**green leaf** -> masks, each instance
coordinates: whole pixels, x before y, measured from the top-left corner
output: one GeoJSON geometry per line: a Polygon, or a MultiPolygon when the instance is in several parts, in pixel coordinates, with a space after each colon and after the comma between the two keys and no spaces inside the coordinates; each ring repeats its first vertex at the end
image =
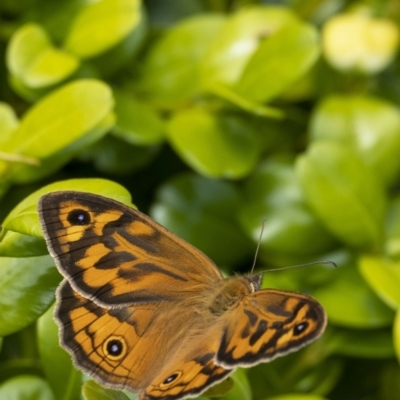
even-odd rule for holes
{"type": "Polygon", "coordinates": [[[246,373],[244,369],[238,369],[229,377],[233,382],[233,388],[226,393],[220,400],[252,400],[252,394],[250,385],[248,381],[246,373]]]}
{"type": "MultiPolygon", "coordinates": [[[[229,17],[210,45],[201,62],[201,75],[204,87],[208,87],[218,83],[228,85],[233,85],[238,82],[253,54],[257,52],[263,37],[268,36],[268,41],[277,32],[284,27],[298,21],[296,16],[288,8],[269,6],[254,6],[240,9],[229,17]]],[[[271,83],[275,79],[265,79],[269,76],[264,75],[264,82],[271,83]]]]}
{"type": "MultiPolygon", "coordinates": [[[[19,122],[17,117],[14,111],[11,106],[6,103],[0,102],[0,144],[5,142],[9,139],[13,132],[18,126],[19,122]]],[[[1,158],[1,151],[0,153],[0,160],[1,158]]]]}
{"type": "Polygon", "coordinates": [[[348,245],[361,248],[381,248],[383,243],[383,236],[385,205],[385,197],[382,185],[378,181],[373,171],[352,151],[345,146],[325,141],[313,143],[306,153],[298,158],[296,169],[307,200],[317,215],[329,230],[348,245]]]}
{"type": "Polygon", "coordinates": [[[7,220],[7,223],[3,225],[3,229],[10,230],[10,231],[22,233],[26,235],[33,236],[40,238],[43,238],[42,232],[38,223],[39,221],[36,204],[33,204],[20,212],[16,217],[7,220]]]}
{"type": "Polygon", "coordinates": [[[54,397],[48,384],[42,378],[35,376],[23,375],[19,375],[21,376],[14,377],[4,382],[0,387],[0,398],[6,400],[54,400],[54,397]]]}
{"type": "Polygon", "coordinates": [[[350,147],[356,151],[367,165],[371,166],[378,177],[387,185],[392,184],[397,177],[400,169],[400,159],[398,155],[400,151],[400,112],[395,105],[377,98],[345,95],[347,96],[333,96],[325,98],[315,111],[310,126],[310,135],[312,140],[325,140],[334,141],[350,147]]]}
{"type": "Polygon", "coordinates": [[[342,329],[335,329],[330,337],[330,339],[327,343],[327,347],[330,353],[338,355],[342,355],[361,358],[389,358],[394,356],[394,351],[392,335],[390,330],[374,329],[367,330],[355,329],[342,329]]]}
{"type": "Polygon", "coordinates": [[[347,265],[337,268],[332,274],[332,281],[315,290],[313,294],[322,304],[326,310],[330,322],[347,327],[363,329],[378,328],[391,325],[395,313],[382,302],[365,282],[359,273],[356,267],[352,265],[347,265]],[[338,301],[338,293],[340,297],[340,301],[338,301]]]}
{"type": "Polygon", "coordinates": [[[217,35],[225,19],[220,15],[215,14],[191,17],[175,25],[150,48],[144,60],[143,71],[141,78],[138,84],[140,88],[152,101],[161,106],[170,109],[175,107],[186,100],[200,89],[199,62],[207,49],[211,40],[217,35]]]}
{"type": "Polygon", "coordinates": [[[218,264],[230,264],[240,262],[253,246],[241,231],[235,219],[238,212],[243,205],[237,190],[230,184],[226,182],[211,180],[191,174],[183,174],[172,179],[158,189],[155,203],[150,210],[151,215],[160,223],[204,252],[218,264]]]}
{"type": "Polygon", "coordinates": [[[0,314],[0,336],[8,335],[21,329],[27,326],[45,311],[54,300],[54,292],[61,279],[60,275],[54,265],[53,259],[49,256],[43,256],[39,257],[19,258],[0,258],[0,308],[2,311],[0,314]]]}
{"type": "Polygon", "coordinates": [[[229,377],[224,380],[211,387],[205,391],[201,397],[219,397],[217,398],[223,397],[225,398],[224,394],[229,393],[227,392],[231,391],[235,384],[234,383],[233,378],[229,377]]]}
{"type": "MultiPolygon", "coordinates": [[[[3,144],[3,151],[32,157],[45,160],[52,157],[63,157],[63,151],[70,150],[67,146],[77,147],[75,151],[81,147],[76,145],[80,140],[84,140],[84,136],[99,133],[104,134],[110,122],[101,127],[102,122],[108,119],[113,105],[113,99],[111,90],[106,84],[95,80],[80,80],[69,84],[52,93],[38,103],[25,114],[18,128],[13,134],[10,141],[3,144]]],[[[18,175],[18,173],[23,174],[25,166],[8,165],[0,161],[0,174],[18,175]]],[[[29,169],[35,169],[31,165],[29,169]]]]}
{"type": "Polygon", "coordinates": [[[16,165],[9,179],[16,183],[25,183],[38,180],[58,170],[84,149],[100,140],[112,126],[115,123],[114,116],[111,112],[108,115],[89,131],[74,142],[61,149],[57,152],[40,161],[39,166],[31,166],[26,163],[18,165],[16,165]]]}
{"type": "Polygon", "coordinates": [[[30,88],[39,88],[53,85],[65,79],[73,74],[79,66],[79,60],[72,55],[61,50],[54,48],[51,43],[49,38],[43,28],[35,24],[26,24],[17,30],[11,39],[7,53],[7,62],[10,72],[14,75],[14,79],[17,79],[30,88]]]}
{"type": "Polygon", "coordinates": [[[126,93],[119,91],[114,91],[115,105],[115,111],[117,118],[116,125],[113,132],[115,136],[119,137],[132,144],[139,145],[148,145],[160,143],[164,138],[164,123],[158,115],[153,109],[142,102],[135,99],[126,93]]]}
{"type": "Polygon", "coordinates": [[[262,164],[247,181],[244,186],[244,196],[246,200],[246,205],[240,212],[240,222],[247,233],[255,242],[259,239],[261,223],[265,217],[265,227],[263,232],[260,250],[260,256],[266,260],[286,264],[285,256],[290,258],[286,262],[299,262],[299,257],[305,261],[309,260],[313,256],[332,249],[336,242],[314,215],[307,204],[301,189],[292,164],[286,161],[272,160],[262,164]]]}
{"type": "Polygon", "coordinates": [[[105,174],[124,175],[130,174],[145,167],[152,162],[159,153],[160,147],[156,145],[143,147],[144,146],[136,146],[127,144],[125,140],[119,138],[113,135],[106,135],[106,136],[81,152],[78,158],[85,162],[91,162],[97,170],[105,174]]]}
{"type": "Polygon", "coordinates": [[[272,362],[258,365],[254,367],[250,370],[248,375],[252,388],[254,399],[265,399],[266,393],[268,393],[268,397],[285,393],[289,391],[298,392],[325,393],[330,392],[337,382],[342,372],[342,363],[338,360],[325,360],[326,354],[324,348],[319,346],[320,340],[295,353],[287,355],[276,359],[272,362]]]}
{"type": "Polygon", "coordinates": [[[128,396],[126,396],[123,392],[105,388],[91,380],[85,382],[82,389],[82,395],[85,400],[129,400],[128,396]]]}
{"type": "Polygon", "coordinates": [[[257,50],[249,61],[239,81],[234,89],[240,95],[251,100],[261,102],[265,102],[283,93],[291,84],[295,83],[298,79],[306,74],[316,61],[319,55],[318,34],[316,28],[308,24],[297,22],[289,24],[271,36],[264,39],[257,50]]]}
{"type": "Polygon", "coordinates": [[[65,42],[65,48],[71,52],[82,58],[89,58],[100,54],[114,46],[120,42],[133,31],[140,22],[142,17],[140,0],[102,0],[86,5],[73,22],[65,42]]]}
{"type": "Polygon", "coordinates": [[[78,398],[81,391],[81,386],[82,374],[75,369],[72,363],[71,356],[59,346],[58,328],[53,318],[54,304],[37,320],[37,340],[41,363],[46,377],[57,399],[73,399],[78,398]]]}
{"type": "Polygon", "coordinates": [[[399,307],[396,313],[396,315],[393,327],[393,333],[394,345],[397,358],[400,362],[400,307],[399,307]]]}
{"type": "Polygon", "coordinates": [[[260,147],[255,129],[247,120],[235,115],[216,115],[200,109],[192,109],[175,114],[167,126],[168,137],[176,152],[194,169],[201,174],[216,178],[241,178],[250,172],[258,160],[260,147]]]}
{"type": "Polygon", "coordinates": [[[400,400],[400,387],[399,364],[394,359],[393,361],[387,362],[383,365],[380,371],[380,380],[379,378],[380,386],[379,395],[381,400],[400,400]]]}
{"type": "Polygon", "coordinates": [[[387,305],[395,310],[399,309],[400,303],[400,264],[392,262],[386,259],[382,258],[367,256],[362,256],[359,261],[359,268],[360,272],[369,285],[375,292],[387,305]]]}
{"type": "Polygon", "coordinates": [[[282,119],[284,116],[284,112],[277,108],[269,107],[247,99],[243,96],[239,95],[233,90],[228,87],[221,85],[223,84],[214,83],[206,88],[207,92],[211,93],[219,97],[256,116],[264,117],[268,117],[276,119],[282,119]]]}
{"type": "MultiPolygon", "coordinates": [[[[0,251],[0,257],[34,257],[49,254],[44,240],[41,238],[6,230],[1,232],[0,251]]],[[[24,227],[37,231],[40,229],[38,218],[36,224],[30,227],[21,220],[21,229],[24,227]]],[[[17,227],[12,229],[18,229],[17,227]]]]}
{"type": "Polygon", "coordinates": [[[16,152],[27,153],[32,156],[42,158],[46,157],[70,144],[89,131],[107,116],[113,106],[112,92],[108,86],[102,82],[88,79],[76,81],[64,86],[58,90],[53,92],[38,103],[25,114],[18,129],[7,146],[8,150],[16,152]]]}
{"type": "Polygon", "coordinates": [[[385,247],[386,253],[390,258],[400,262],[400,196],[395,196],[389,204],[386,220],[386,243],[385,247]]]}
{"type": "Polygon", "coordinates": [[[327,398],[312,394],[288,394],[284,395],[269,397],[268,400],[327,400],[325,399],[327,398]]]}

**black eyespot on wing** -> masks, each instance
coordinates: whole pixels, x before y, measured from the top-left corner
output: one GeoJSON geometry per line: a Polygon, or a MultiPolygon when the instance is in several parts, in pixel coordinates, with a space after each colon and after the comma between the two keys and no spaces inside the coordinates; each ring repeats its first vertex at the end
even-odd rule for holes
{"type": "Polygon", "coordinates": [[[168,385],[175,381],[181,374],[178,372],[175,373],[171,375],[166,379],[163,381],[162,385],[168,385]]]}
{"type": "Polygon", "coordinates": [[[114,356],[118,356],[122,353],[123,347],[120,341],[116,340],[112,340],[107,343],[107,351],[110,355],[114,356]]]}
{"type": "Polygon", "coordinates": [[[293,336],[297,336],[302,334],[308,327],[308,322],[303,322],[294,326],[293,331],[293,336]]]}
{"type": "Polygon", "coordinates": [[[68,222],[72,225],[87,225],[91,222],[91,218],[89,213],[85,210],[79,209],[75,209],[77,210],[74,210],[69,213],[67,218],[68,222]]]}
{"type": "Polygon", "coordinates": [[[126,355],[127,351],[127,346],[125,341],[122,337],[118,336],[111,336],[105,341],[103,345],[103,349],[105,356],[111,360],[115,361],[121,359],[126,355]]]}

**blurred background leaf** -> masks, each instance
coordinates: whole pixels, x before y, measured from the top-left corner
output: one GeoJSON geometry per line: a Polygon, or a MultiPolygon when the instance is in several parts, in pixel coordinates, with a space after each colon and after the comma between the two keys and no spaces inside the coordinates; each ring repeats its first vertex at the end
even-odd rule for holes
{"type": "Polygon", "coordinates": [[[358,1],[354,0],[285,1],[131,0],[62,0],[4,0],[0,2],[0,260],[0,399],[135,399],[137,395],[102,388],[86,378],[72,366],[70,357],[59,347],[57,329],[51,317],[55,291],[61,277],[47,251],[38,219],[37,202],[40,196],[53,190],[74,189],[101,194],[137,207],[209,255],[227,275],[250,272],[264,217],[265,222],[256,271],[322,260],[337,262],[337,270],[325,265],[267,273],[262,286],[309,293],[323,303],[329,318],[328,330],[319,341],[298,352],[248,369],[240,369],[200,399],[218,396],[223,399],[284,400],[400,400],[400,319],[399,315],[400,255],[400,112],[399,0],[358,1]]]}

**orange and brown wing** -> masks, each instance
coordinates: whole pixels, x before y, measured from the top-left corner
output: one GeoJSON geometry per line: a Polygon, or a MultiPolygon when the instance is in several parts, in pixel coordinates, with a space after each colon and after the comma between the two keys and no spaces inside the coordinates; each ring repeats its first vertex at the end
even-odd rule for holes
{"type": "Polygon", "coordinates": [[[161,318],[155,305],[143,305],[114,309],[103,308],[88,300],[72,289],[68,281],[64,279],[59,288],[57,294],[57,303],[54,315],[60,329],[60,340],[63,347],[71,354],[75,365],[101,383],[107,386],[120,389],[127,389],[134,392],[142,391],[161,367],[169,347],[168,343],[160,337],[160,333],[156,326],[163,322],[157,320],[161,318]]]}
{"type": "Polygon", "coordinates": [[[295,351],[317,339],[324,331],[327,319],[325,312],[321,304],[311,297],[303,294],[270,289],[266,289],[251,294],[245,297],[240,305],[233,312],[226,316],[227,321],[222,332],[221,340],[216,359],[216,363],[225,368],[248,367],[262,362],[266,362],[290,352],[295,351]]]}
{"type": "Polygon", "coordinates": [[[197,397],[219,382],[226,379],[233,371],[214,364],[214,353],[207,353],[190,360],[177,359],[173,360],[173,365],[170,369],[172,371],[169,375],[162,374],[163,380],[155,379],[153,383],[149,385],[139,397],[139,400],[175,400],[184,399],[190,397],[197,397]]]}
{"type": "Polygon", "coordinates": [[[98,304],[109,307],[173,300],[207,287],[210,283],[222,278],[221,274],[213,262],[200,251],[167,230],[142,213],[116,201],[97,195],[82,192],[63,191],[47,194],[39,200],[39,214],[48,247],[60,271],[70,282],[74,289],[98,304]]]}
{"type": "Polygon", "coordinates": [[[220,332],[219,323],[208,326],[196,333],[190,330],[190,323],[186,328],[186,334],[182,339],[177,350],[168,358],[166,362],[157,374],[155,374],[151,382],[139,396],[139,400],[176,400],[191,397],[196,397],[204,392],[217,383],[227,378],[235,369],[220,366],[215,363],[216,355],[220,341],[220,332]]]}
{"type": "Polygon", "coordinates": [[[191,329],[197,322],[196,318],[190,321],[190,310],[185,309],[167,308],[162,309],[156,304],[137,305],[121,308],[102,308],[73,290],[68,281],[64,279],[58,290],[55,318],[60,328],[61,345],[71,354],[76,366],[105,386],[137,392],[141,400],[179,399],[194,396],[205,391],[209,387],[226,378],[232,371],[216,365],[214,361],[219,342],[218,329],[205,329],[199,336],[191,329]]]}
{"type": "Polygon", "coordinates": [[[317,339],[322,333],[326,324],[326,317],[322,306],[314,299],[306,295],[269,289],[258,291],[245,297],[237,307],[224,313],[210,325],[205,324],[199,336],[193,336],[193,341],[182,342],[182,351],[175,354],[171,362],[166,364],[140,397],[140,400],[172,400],[195,396],[200,394],[216,383],[224,379],[238,367],[248,367],[263,362],[269,361],[276,357],[298,349],[317,339]]]}

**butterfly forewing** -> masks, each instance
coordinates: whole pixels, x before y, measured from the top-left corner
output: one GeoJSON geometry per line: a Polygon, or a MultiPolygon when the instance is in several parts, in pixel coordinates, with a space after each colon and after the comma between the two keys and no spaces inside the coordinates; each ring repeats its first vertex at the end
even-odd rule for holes
{"type": "Polygon", "coordinates": [[[201,252],[138,211],[115,201],[96,195],[86,193],[65,191],[52,193],[42,197],[39,204],[39,211],[47,243],[59,269],[75,289],[85,296],[104,306],[116,306],[174,300],[202,287],[206,288],[210,283],[223,278],[212,261],[201,252]]]}

